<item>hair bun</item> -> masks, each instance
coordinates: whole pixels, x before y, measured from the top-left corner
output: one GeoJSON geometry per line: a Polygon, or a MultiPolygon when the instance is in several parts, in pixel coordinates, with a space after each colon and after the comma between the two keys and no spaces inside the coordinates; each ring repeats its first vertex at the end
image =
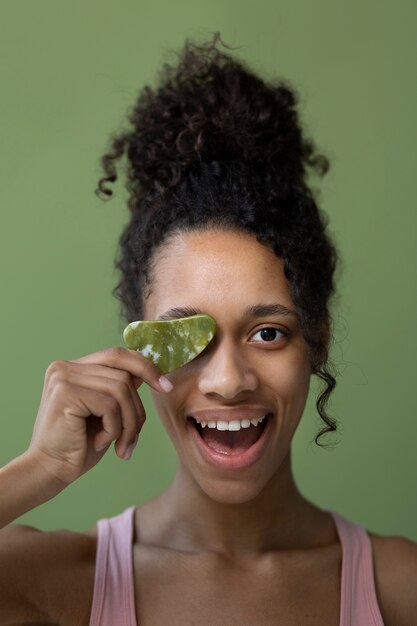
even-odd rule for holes
{"type": "Polygon", "coordinates": [[[99,182],[97,192],[111,197],[112,191],[104,186],[117,180],[116,161],[126,153],[128,161],[128,177],[127,186],[130,193],[129,207],[134,211],[144,202],[150,205],[157,203],[192,170],[199,167],[202,162],[237,160],[249,164],[253,170],[264,169],[273,170],[283,179],[291,179],[291,185],[304,187],[305,166],[310,166],[323,175],[330,165],[324,156],[315,154],[314,142],[303,139],[296,109],[298,98],[296,91],[285,81],[279,80],[269,84],[251,72],[245,64],[216,48],[218,40],[227,48],[217,31],[210,42],[199,45],[187,39],[176,65],[164,64],[159,74],[157,88],[146,86],[140,92],[135,105],[128,118],[131,124],[131,130],[113,138],[109,152],[101,158],[105,175],[99,182]]]}

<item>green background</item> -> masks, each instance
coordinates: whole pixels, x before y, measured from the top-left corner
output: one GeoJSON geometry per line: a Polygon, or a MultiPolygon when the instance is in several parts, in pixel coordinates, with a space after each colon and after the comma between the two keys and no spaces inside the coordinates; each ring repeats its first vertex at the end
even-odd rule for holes
{"type": "MultiPolygon", "coordinates": [[[[140,88],[153,82],[162,62],[175,60],[169,51],[181,48],[186,36],[205,41],[218,29],[227,45],[240,47],[232,53],[267,78],[282,76],[299,90],[301,120],[333,166],[320,185],[320,204],[330,217],[330,225],[343,259],[339,281],[340,297],[335,306],[333,360],[340,374],[329,412],[339,420],[339,432],[328,440],[338,445],[325,451],[310,443],[322,423],[314,407],[315,383],[293,446],[294,473],[302,493],[322,507],[332,508],[376,533],[402,535],[417,540],[416,463],[417,420],[415,411],[416,285],[415,259],[416,201],[416,3],[411,1],[323,1],[297,0],[250,2],[239,0],[182,1],[2,1],[0,13],[1,109],[0,157],[1,195],[0,259],[2,293],[0,311],[2,396],[0,458],[1,466],[24,451],[29,443],[41,395],[45,370],[53,360],[74,358],[122,343],[118,303],[110,294],[118,279],[113,264],[119,234],[128,217],[122,183],[116,186],[116,198],[104,204],[93,193],[100,172],[98,159],[105,150],[110,133],[121,128],[140,88]]],[[[112,446],[100,464],[52,500],[17,520],[43,529],[64,528],[80,530],[156,495],[168,485],[177,466],[174,452],[153,408],[148,388],[140,391],[149,415],[131,462],[119,461],[112,446]]]]}

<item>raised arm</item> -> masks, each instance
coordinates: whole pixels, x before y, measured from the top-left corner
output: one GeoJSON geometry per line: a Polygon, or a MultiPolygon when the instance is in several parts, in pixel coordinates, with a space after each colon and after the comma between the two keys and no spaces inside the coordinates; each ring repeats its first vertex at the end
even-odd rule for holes
{"type": "MultiPolygon", "coordinates": [[[[91,551],[92,541],[82,535],[68,531],[43,532],[35,528],[11,524],[23,514],[51,499],[98,463],[114,441],[117,455],[126,461],[130,455],[146,418],[145,411],[137,391],[142,382],[146,382],[159,392],[165,392],[159,381],[161,373],[156,366],[136,351],[115,347],[74,360],[53,362],[46,371],[42,396],[30,444],[27,450],[0,469],[0,626],[28,621],[57,619],[53,609],[61,604],[55,600],[63,590],[62,586],[70,578],[75,588],[84,580],[82,575],[71,578],[78,563],[87,563],[84,551],[91,551]]],[[[77,597],[71,590],[68,601],[73,603],[76,611],[77,597]]]]}

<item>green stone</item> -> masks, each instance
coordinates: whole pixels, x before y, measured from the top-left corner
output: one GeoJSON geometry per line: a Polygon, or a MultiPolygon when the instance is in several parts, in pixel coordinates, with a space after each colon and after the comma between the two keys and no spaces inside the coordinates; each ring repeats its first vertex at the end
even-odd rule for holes
{"type": "Polygon", "coordinates": [[[128,348],[136,350],[155,364],[163,374],[170,372],[186,364],[198,356],[207,346],[214,337],[216,330],[216,320],[205,313],[172,320],[151,320],[135,321],[128,324],[123,333],[124,342],[128,348]]]}

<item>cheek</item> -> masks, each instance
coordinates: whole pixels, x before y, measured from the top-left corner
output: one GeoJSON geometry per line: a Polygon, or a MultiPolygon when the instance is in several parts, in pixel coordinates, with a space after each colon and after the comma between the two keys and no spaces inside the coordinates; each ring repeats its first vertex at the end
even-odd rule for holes
{"type": "Polygon", "coordinates": [[[269,385],[275,389],[278,396],[285,403],[290,403],[292,407],[302,410],[306,401],[309,389],[311,374],[311,368],[309,363],[305,356],[295,353],[287,356],[288,358],[278,361],[276,365],[268,375],[269,385]]]}
{"type": "Polygon", "coordinates": [[[169,413],[169,404],[166,398],[163,398],[161,394],[151,390],[151,393],[156,410],[157,413],[165,424],[166,424],[168,420],[167,417],[169,413]]]}
{"type": "Polygon", "coordinates": [[[172,437],[175,437],[176,431],[175,425],[170,417],[173,413],[174,400],[172,396],[174,392],[170,392],[170,394],[162,394],[151,390],[151,393],[156,410],[156,411],[169,435],[172,437]],[[170,396],[168,399],[168,395],[170,396]]]}

